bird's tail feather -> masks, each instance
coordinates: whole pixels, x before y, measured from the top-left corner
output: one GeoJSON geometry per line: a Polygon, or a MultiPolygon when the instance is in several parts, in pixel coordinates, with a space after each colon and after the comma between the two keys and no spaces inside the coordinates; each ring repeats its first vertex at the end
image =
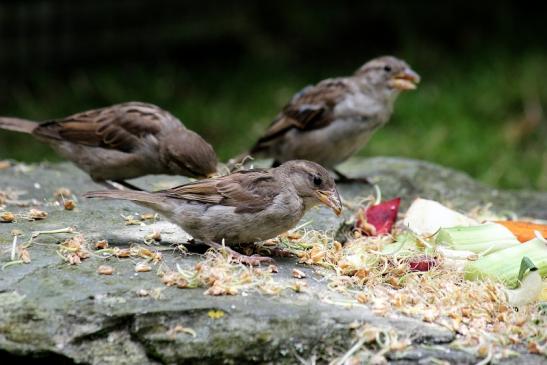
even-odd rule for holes
{"type": "Polygon", "coordinates": [[[106,190],[108,191],[94,191],[86,193],[83,196],[87,198],[104,198],[113,199],[126,200],[144,203],[148,203],[153,205],[157,204],[161,202],[162,198],[148,192],[140,191],[106,190]]]}
{"type": "Polygon", "coordinates": [[[0,129],[15,131],[25,133],[32,133],[34,129],[38,126],[38,123],[23,119],[10,117],[0,117],[0,129]]]}

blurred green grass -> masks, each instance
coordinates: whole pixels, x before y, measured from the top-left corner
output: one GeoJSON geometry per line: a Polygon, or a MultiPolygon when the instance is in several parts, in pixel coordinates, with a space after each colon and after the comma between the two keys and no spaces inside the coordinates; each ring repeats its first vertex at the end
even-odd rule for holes
{"type": "MultiPolygon", "coordinates": [[[[489,55],[463,61],[440,60],[433,57],[416,57],[409,61],[422,76],[422,83],[417,91],[400,95],[391,123],[377,133],[361,154],[365,156],[401,156],[427,160],[467,172],[472,176],[488,184],[503,188],[547,189],[547,128],[542,106],[547,105],[547,67],[547,53],[532,52],[522,55],[489,55]]],[[[13,86],[0,114],[39,120],[61,117],[75,112],[125,101],[137,100],[155,103],[170,111],[211,142],[222,159],[226,159],[248,148],[292,95],[306,85],[330,76],[350,74],[354,69],[300,67],[292,68],[282,63],[264,61],[219,68],[209,67],[191,71],[172,65],[163,65],[159,67],[128,66],[121,69],[107,68],[76,72],[62,79],[46,75],[37,75],[30,84],[13,86]]],[[[0,130],[0,157],[32,162],[59,159],[48,147],[26,136],[0,130]]],[[[359,67],[360,60],[352,68],[359,67]]]]}

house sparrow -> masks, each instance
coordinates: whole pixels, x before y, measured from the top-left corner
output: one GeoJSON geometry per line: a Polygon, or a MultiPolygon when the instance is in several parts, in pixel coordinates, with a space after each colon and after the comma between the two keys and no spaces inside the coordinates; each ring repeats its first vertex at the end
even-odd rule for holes
{"type": "Polygon", "coordinates": [[[168,112],[154,105],[137,102],[128,102],[72,115],[62,119],[38,123],[16,118],[0,118],[0,128],[31,134],[40,140],[47,143],[66,159],[70,160],[90,175],[93,180],[100,183],[112,180],[132,189],[136,188],[122,180],[149,174],[158,174],[181,175],[198,178],[209,177],[217,172],[217,157],[211,145],[193,131],[186,129],[178,119],[168,112]]]}
{"type": "MultiPolygon", "coordinates": [[[[333,179],[325,169],[314,162],[299,160],[294,160],[285,163],[276,168],[243,170],[226,176],[199,181],[152,193],[133,191],[100,191],[87,193],[83,196],[90,198],[107,198],[129,200],[156,211],[183,229],[197,240],[215,248],[220,248],[223,241],[228,245],[242,243],[251,243],[272,238],[294,227],[308,209],[320,203],[328,205],[338,216],[343,208],[333,179]]],[[[255,265],[265,261],[273,261],[269,257],[247,256],[228,249],[235,259],[246,264],[255,265]]]]}
{"type": "Polygon", "coordinates": [[[334,171],[340,181],[352,180],[333,168],[354,154],[366,144],[373,132],[388,122],[393,110],[393,104],[401,91],[415,89],[420,77],[403,61],[391,56],[384,56],[372,60],[366,63],[351,76],[324,80],[313,86],[308,86],[294,96],[272,123],[267,131],[256,143],[249,152],[241,155],[233,162],[241,162],[241,157],[248,155],[273,158],[275,166],[292,159],[304,159],[316,162],[334,171]]]}

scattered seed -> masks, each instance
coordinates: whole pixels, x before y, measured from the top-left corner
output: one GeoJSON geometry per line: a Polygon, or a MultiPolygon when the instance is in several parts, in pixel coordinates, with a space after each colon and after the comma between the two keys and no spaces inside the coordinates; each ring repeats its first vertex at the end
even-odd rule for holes
{"type": "Polygon", "coordinates": [[[106,265],[102,265],[98,267],[97,272],[98,273],[101,275],[112,275],[114,271],[114,269],[110,266],[106,265]]]}
{"type": "Polygon", "coordinates": [[[295,278],[299,279],[306,278],[306,274],[302,271],[298,269],[294,268],[292,271],[292,276],[295,278]]]}
{"type": "Polygon", "coordinates": [[[119,248],[115,250],[114,255],[117,257],[122,258],[126,258],[131,256],[131,254],[130,249],[119,249],[119,248]]]}
{"type": "Polygon", "coordinates": [[[177,278],[175,283],[178,288],[182,289],[187,288],[189,284],[187,280],[179,277],[180,278],[177,278]]]}
{"type": "Polygon", "coordinates": [[[161,234],[159,230],[154,230],[153,232],[145,236],[144,241],[144,242],[148,244],[154,242],[160,242],[161,240],[161,234]]]}
{"type": "Polygon", "coordinates": [[[161,278],[161,282],[166,285],[168,286],[172,286],[176,284],[179,277],[178,273],[174,271],[169,271],[171,272],[164,273],[162,277],[161,278]]]}
{"type": "Polygon", "coordinates": [[[95,249],[99,250],[108,248],[109,246],[109,244],[107,240],[100,240],[95,243],[95,249]]]}
{"type": "Polygon", "coordinates": [[[60,188],[58,188],[54,193],[54,197],[56,198],[60,198],[69,197],[73,194],[71,192],[68,188],[62,187],[60,188]]]}
{"type": "Polygon", "coordinates": [[[157,213],[145,213],[141,215],[141,219],[144,220],[155,220],[157,217],[157,213]]]}
{"type": "Polygon", "coordinates": [[[298,232],[292,232],[287,234],[287,238],[291,240],[297,240],[301,238],[302,238],[302,234],[298,232]]]}
{"type": "Polygon", "coordinates": [[[152,270],[152,267],[148,264],[144,262],[140,262],[142,263],[138,263],[135,267],[135,272],[148,272],[152,270]]]}
{"type": "Polygon", "coordinates": [[[2,212],[4,213],[0,214],[0,222],[5,223],[10,223],[14,221],[15,220],[15,216],[13,213],[9,212],[2,212]]]}
{"type": "Polygon", "coordinates": [[[25,248],[19,248],[19,259],[23,261],[23,263],[27,264],[31,262],[31,259],[29,251],[25,248]]]}
{"type": "Polygon", "coordinates": [[[368,295],[362,292],[361,292],[357,294],[356,299],[359,303],[363,304],[367,304],[365,303],[369,302],[369,298],[368,295]]]}
{"type": "Polygon", "coordinates": [[[47,212],[32,208],[28,213],[28,215],[31,220],[41,220],[47,218],[48,214],[47,212]]]}
{"type": "Polygon", "coordinates": [[[294,292],[299,293],[303,291],[308,286],[306,282],[302,281],[294,281],[291,285],[290,287],[294,292]]]}
{"type": "Polygon", "coordinates": [[[73,210],[76,206],[76,204],[74,200],[68,199],[70,200],[65,200],[63,205],[65,210],[73,210]]]}

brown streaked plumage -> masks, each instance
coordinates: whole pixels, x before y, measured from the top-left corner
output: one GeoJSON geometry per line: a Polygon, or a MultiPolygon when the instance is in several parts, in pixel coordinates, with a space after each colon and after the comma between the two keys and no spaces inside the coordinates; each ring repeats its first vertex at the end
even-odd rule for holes
{"type": "Polygon", "coordinates": [[[60,119],[41,123],[37,123],[16,118],[0,118],[0,128],[32,134],[38,139],[49,144],[63,157],[73,162],[99,183],[108,180],[119,181],[149,174],[158,174],[181,175],[201,178],[217,173],[217,158],[213,149],[204,139],[194,132],[186,129],[178,119],[168,112],[154,105],[137,102],[129,102],[79,113],[60,119]]]}
{"type": "MultiPolygon", "coordinates": [[[[226,176],[200,181],[153,193],[128,191],[102,191],[87,193],[85,197],[93,197],[129,200],[154,210],[182,228],[196,239],[212,247],[218,247],[224,240],[227,245],[241,243],[251,243],[272,238],[294,227],[308,209],[318,204],[325,204],[339,214],[341,210],[341,202],[333,180],[326,169],[315,163],[308,161],[290,161],[276,168],[240,171],[226,176]]],[[[248,257],[232,251],[233,256],[244,263],[255,264],[270,259],[261,257],[248,257]]]]}
{"type": "Polygon", "coordinates": [[[385,56],[368,61],[351,76],[324,80],[313,86],[308,86],[294,96],[275,119],[268,129],[248,153],[240,155],[239,161],[242,156],[249,155],[274,158],[274,165],[294,159],[304,159],[316,162],[336,172],[342,180],[346,177],[334,170],[336,166],[354,154],[366,144],[373,132],[388,122],[393,110],[393,105],[400,91],[413,89],[420,77],[403,61],[391,56],[385,56]]]}

